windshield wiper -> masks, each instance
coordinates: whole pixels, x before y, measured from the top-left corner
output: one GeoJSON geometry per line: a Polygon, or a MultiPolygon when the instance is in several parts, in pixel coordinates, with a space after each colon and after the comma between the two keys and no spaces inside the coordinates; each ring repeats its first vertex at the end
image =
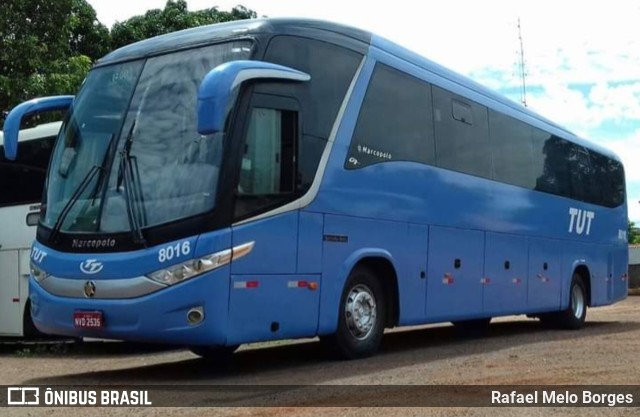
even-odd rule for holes
{"type": "Polygon", "coordinates": [[[130,151],[133,140],[133,133],[136,123],[135,119],[128,133],[120,155],[121,157],[117,179],[116,189],[119,189],[122,182],[124,181],[124,196],[127,212],[127,217],[132,233],[134,242],[145,245],[145,241],[140,223],[141,222],[146,224],[146,216],[144,210],[144,203],[140,185],[135,179],[139,180],[139,173],[136,159],[130,155],[130,151]],[[138,204],[142,204],[142,211],[140,211],[138,204]]]}
{"type": "Polygon", "coordinates": [[[68,215],[70,211],[93,178],[97,172],[101,170],[101,167],[97,165],[93,165],[80,184],[63,208],[62,212],[56,221],[52,229],[50,236],[51,241],[56,242],[59,233],[64,221],[68,215]]]}

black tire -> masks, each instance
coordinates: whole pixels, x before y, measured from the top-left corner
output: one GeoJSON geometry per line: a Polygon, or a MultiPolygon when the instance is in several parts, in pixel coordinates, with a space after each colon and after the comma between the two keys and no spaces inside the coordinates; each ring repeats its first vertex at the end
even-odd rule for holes
{"type": "Polygon", "coordinates": [[[23,315],[23,334],[25,339],[38,339],[52,337],[41,332],[36,328],[34,324],[31,316],[31,312],[30,301],[27,301],[23,315]]]}
{"type": "Polygon", "coordinates": [[[231,346],[190,346],[189,350],[196,355],[201,357],[206,362],[213,365],[228,365],[231,361],[234,352],[238,349],[239,345],[235,345],[231,346]]]}
{"type": "Polygon", "coordinates": [[[461,337],[481,337],[487,334],[489,329],[490,323],[492,318],[490,316],[489,318],[485,318],[469,320],[457,321],[452,322],[455,327],[456,334],[461,337]]]}
{"type": "Polygon", "coordinates": [[[385,326],[386,306],[381,285],[377,277],[368,267],[358,266],[350,273],[341,297],[338,319],[338,327],[336,333],[330,336],[322,338],[323,343],[327,346],[334,355],[342,359],[355,359],[367,357],[375,353],[379,349],[385,326]]]}
{"type": "Polygon", "coordinates": [[[587,309],[587,294],[583,279],[579,274],[573,274],[569,296],[569,306],[564,310],[559,312],[540,315],[540,319],[543,324],[552,327],[569,330],[577,330],[583,327],[586,319],[587,309]]]}

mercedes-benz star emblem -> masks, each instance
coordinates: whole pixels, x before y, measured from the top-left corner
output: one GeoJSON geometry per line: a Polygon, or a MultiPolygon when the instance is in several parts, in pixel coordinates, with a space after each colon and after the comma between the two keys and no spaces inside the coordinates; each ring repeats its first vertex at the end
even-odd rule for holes
{"type": "Polygon", "coordinates": [[[87,281],[84,286],[84,292],[85,296],[89,298],[93,298],[95,296],[96,290],[96,286],[94,281],[87,281]]]}

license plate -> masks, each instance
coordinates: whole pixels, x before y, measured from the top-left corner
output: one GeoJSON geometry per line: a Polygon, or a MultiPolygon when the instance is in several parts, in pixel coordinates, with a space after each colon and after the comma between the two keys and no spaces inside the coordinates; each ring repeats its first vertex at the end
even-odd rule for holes
{"type": "Polygon", "coordinates": [[[74,326],[77,328],[93,329],[102,328],[104,323],[102,311],[76,311],[73,316],[74,322],[74,326]]]}

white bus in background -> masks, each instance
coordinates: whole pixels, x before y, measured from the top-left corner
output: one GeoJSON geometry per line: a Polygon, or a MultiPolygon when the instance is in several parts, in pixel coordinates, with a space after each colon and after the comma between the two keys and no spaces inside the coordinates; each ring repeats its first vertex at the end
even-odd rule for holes
{"type": "Polygon", "coordinates": [[[62,122],[52,122],[19,131],[18,156],[14,162],[4,158],[4,135],[0,130],[0,337],[24,337],[37,336],[38,332],[33,325],[30,314],[28,282],[30,273],[30,249],[35,236],[46,173],[52,149],[62,122]]]}

